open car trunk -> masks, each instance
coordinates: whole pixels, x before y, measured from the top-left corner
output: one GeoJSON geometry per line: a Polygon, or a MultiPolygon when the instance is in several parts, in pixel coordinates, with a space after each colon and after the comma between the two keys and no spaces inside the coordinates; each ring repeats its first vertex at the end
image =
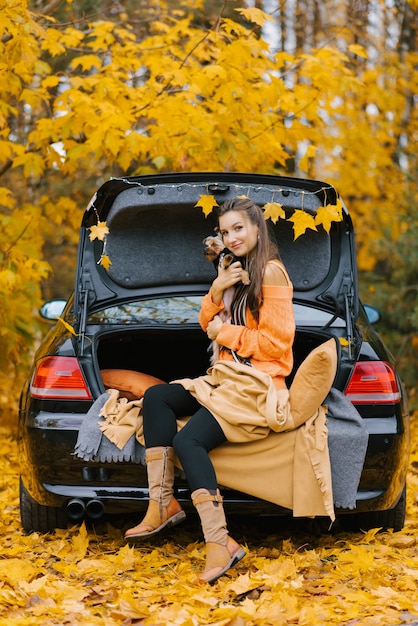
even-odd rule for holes
{"type": "MultiPolygon", "coordinates": [[[[152,184],[146,177],[124,181],[113,181],[99,190],[84,218],[81,231],[75,294],[75,309],[78,335],[83,335],[86,330],[85,322],[90,316],[107,307],[166,294],[205,293],[216,275],[213,265],[204,258],[202,240],[214,232],[216,221],[214,212],[206,215],[199,206],[198,197],[213,198],[214,205],[236,196],[250,194],[260,206],[266,206],[274,200],[289,219],[268,220],[268,228],[277,240],[280,253],[294,287],[294,302],[334,314],[346,321],[346,338],[351,343],[353,325],[357,316],[356,280],[352,226],[348,213],[343,209],[341,221],[332,222],[327,229],[313,223],[318,211],[328,204],[338,202],[335,190],[324,183],[281,178],[250,175],[229,175],[224,183],[222,174],[196,174],[193,178],[176,175],[154,179],[152,184]],[[297,211],[311,220],[303,236],[297,236],[291,218],[297,211]],[[91,228],[104,219],[109,229],[105,242],[90,238],[91,228]],[[101,262],[103,254],[111,261],[106,269],[101,262]]],[[[185,336],[184,341],[189,351],[181,350],[180,354],[196,355],[200,347],[188,345],[195,341],[185,336]]],[[[174,331],[164,337],[172,346],[181,343],[174,331]]],[[[163,356],[148,353],[146,357],[154,369],[154,360],[163,356]]],[[[196,358],[196,365],[190,376],[200,372],[200,358],[196,358]]],[[[144,355],[137,355],[142,368],[144,355]]],[[[162,365],[168,368],[171,379],[174,368],[162,365]]],[[[203,341],[196,332],[197,345],[203,341]]],[[[193,356],[182,360],[194,361],[193,356]]]]}
{"type": "MultiPolygon", "coordinates": [[[[209,366],[208,339],[201,329],[168,328],[147,328],[122,330],[101,335],[98,341],[97,352],[98,365],[100,370],[109,369],[127,369],[151,375],[168,382],[179,378],[188,377],[194,378],[205,373],[209,366]]],[[[310,330],[302,331],[297,331],[293,348],[294,356],[294,372],[306,356],[316,347],[331,337],[329,333],[310,330]]],[[[291,382],[292,374],[287,382],[291,382]]]]}

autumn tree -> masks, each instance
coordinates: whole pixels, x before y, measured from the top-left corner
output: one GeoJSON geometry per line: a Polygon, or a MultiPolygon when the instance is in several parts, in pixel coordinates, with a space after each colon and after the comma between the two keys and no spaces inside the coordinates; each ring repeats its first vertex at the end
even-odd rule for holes
{"type": "MultiPolygon", "coordinates": [[[[36,313],[43,295],[67,295],[59,292],[59,282],[69,286],[81,213],[96,187],[108,177],[168,171],[221,170],[306,175],[334,182],[355,215],[360,265],[371,272],[387,254],[381,242],[391,246],[417,219],[411,209],[416,199],[414,138],[418,129],[413,95],[417,93],[415,38],[416,0],[388,6],[383,0],[373,3],[379,14],[364,24],[364,15],[356,13],[358,4],[333,1],[282,2],[265,13],[261,2],[250,8],[235,2],[195,2],[191,10],[186,1],[112,4],[105,8],[93,0],[74,3],[14,1],[1,0],[0,95],[0,351],[0,388],[17,390],[28,353],[42,326],[36,313]],[[60,281],[47,280],[52,265],[60,281]]],[[[8,390],[0,398],[0,406],[10,409],[12,401],[8,390]]]]}

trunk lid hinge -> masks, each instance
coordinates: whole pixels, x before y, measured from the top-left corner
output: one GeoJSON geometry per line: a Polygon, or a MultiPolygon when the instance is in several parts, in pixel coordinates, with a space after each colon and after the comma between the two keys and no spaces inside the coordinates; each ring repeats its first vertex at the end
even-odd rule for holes
{"type": "Polygon", "coordinates": [[[79,346],[80,354],[84,353],[85,340],[85,336],[87,321],[87,313],[89,304],[89,300],[92,293],[91,285],[90,280],[84,279],[80,293],[80,316],[79,331],[77,337],[78,342],[79,346]]]}
{"type": "Polygon", "coordinates": [[[353,319],[354,283],[351,271],[345,271],[340,288],[339,296],[342,296],[344,303],[344,307],[348,348],[348,354],[350,359],[352,359],[353,335],[353,319]]]}

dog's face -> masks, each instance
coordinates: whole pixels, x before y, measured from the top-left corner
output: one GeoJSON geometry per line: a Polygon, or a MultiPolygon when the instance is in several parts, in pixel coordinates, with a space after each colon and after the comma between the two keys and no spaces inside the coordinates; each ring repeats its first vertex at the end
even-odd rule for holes
{"type": "Polygon", "coordinates": [[[215,236],[210,236],[206,237],[203,241],[204,249],[204,255],[206,259],[210,261],[214,261],[218,258],[220,254],[225,248],[222,237],[213,235],[215,236]]]}
{"type": "MultiPolygon", "coordinates": [[[[203,240],[204,248],[204,255],[206,259],[213,262],[215,266],[220,265],[225,269],[231,265],[235,261],[241,260],[225,247],[222,238],[219,236],[208,236],[203,240]]],[[[244,285],[250,284],[250,281],[248,271],[242,269],[242,278],[241,280],[244,285]]]]}

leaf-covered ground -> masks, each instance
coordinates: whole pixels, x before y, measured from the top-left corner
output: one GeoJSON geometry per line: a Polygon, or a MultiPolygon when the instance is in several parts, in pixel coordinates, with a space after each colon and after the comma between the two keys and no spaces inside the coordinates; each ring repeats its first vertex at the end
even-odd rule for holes
{"type": "Polygon", "coordinates": [[[6,428],[1,433],[0,451],[2,471],[1,490],[0,626],[52,625],[153,626],[190,626],[208,624],[213,626],[296,625],[392,626],[398,624],[418,625],[418,425],[412,424],[413,441],[408,486],[407,524],[401,533],[334,533],[314,532],[314,527],[306,522],[273,526],[261,520],[232,520],[231,532],[247,546],[248,556],[212,587],[198,584],[196,574],[203,565],[203,544],[197,520],[193,518],[166,537],[136,548],[123,544],[123,522],[87,530],[83,524],[45,536],[37,534],[25,535],[20,526],[18,499],[18,463],[14,438],[6,428]]]}

